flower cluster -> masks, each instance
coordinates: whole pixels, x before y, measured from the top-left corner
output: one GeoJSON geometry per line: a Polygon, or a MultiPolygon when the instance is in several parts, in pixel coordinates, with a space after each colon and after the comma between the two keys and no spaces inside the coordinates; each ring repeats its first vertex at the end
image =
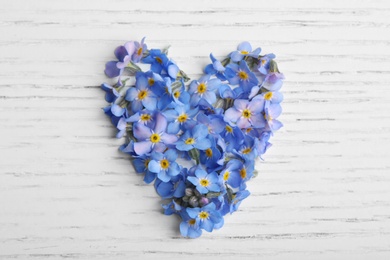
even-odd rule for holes
{"type": "Polygon", "coordinates": [[[210,54],[211,63],[204,68],[204,76],[190,82],[188,77],[168,55],[168,49],[148,49],[143,38],[141,42],[131,41],[115,49],[116,60],[106,63],[105,74],[117,81],[112,85],[104,83],[100,86],[106,93],[105,98],[110,104],[103,110],[117,129],[117,138],[125,137],[126,141],[119,149],[130,155],[136,172],[143,175],[145,183],[154,183],[155,190],[166,202],[163,206],[165,215],[175,214],[181,217],[180,230],[182,236],[193,238],[199,237],[203,230],[210,232],[223,226],[224,216],[237,210],[241,202],[250,195],[246,184],[255,174],[255,159],[264,154],[271,145],[269,141],[270,136],[283,125],[278,119],[282,111],[280,103],[284,99],[280,91],[284,77],[279,71],[273,54],[261,55],[261,48],[253,50],[249,42],[243,42],[222,61],[210,54]],[[142,71],[137,63],[148,64],[149,71],[142,71]]]}

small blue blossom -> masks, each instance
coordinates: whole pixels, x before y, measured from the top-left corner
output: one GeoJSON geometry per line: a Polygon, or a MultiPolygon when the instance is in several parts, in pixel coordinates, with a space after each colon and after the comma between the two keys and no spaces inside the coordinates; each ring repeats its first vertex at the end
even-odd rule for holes
{"type": "Polygon", "coordinates": [[[167,56],[159,49],[151,49],[148,56],[142,59],[142,62],[147,64],[151,64],[151,70],[155,73],[161,74],[163,70],[165,70],[167,64],[169,60],[167,56]]]}
{"type": "Polygon", "coordinates": [[[238,45],[237,51],[232,52],[230,55],[232,61],[237,62],[241,61],[245,56],[248,56],[256,58],[258,57],[261,51],[261,48],[258,48],[253,51],[252,52],[252,47],[250,43],[248,42],[242,42],[242,43],[238,45]]]}
{"type": "Polygon", "coordinates": [[[132,87],[127,90],[125,98],[126,100],[131,102],[131,107],[133,112],[137,112],[139,111],[144,107],[149,110],[153,110],[156,109],[157,102],[157,98],[156,96],[151,90],[148,86],[148,82],[146,78],[147,77],[141,76],[139,78],[138,76],[136,83],[136,87],[132,87]]]}
{"type": "Polygon", "coordinates": [[[210,79],[210,75],[206,75],[197,80],[192,81],[189,88],[189,92],[192,96],[191,97],[191,105],[195,106],[198,105],[198,104],[201,99],[205,99],[208,103],[212,104],[216,102],[216,97],[215,90],[221,85],[221,81],[218,79],[210,79]]]}
{"type": "Polygon", "coordinates": [[[210,54],[210,58],[212,62],[212,64],[207,65],[205,68],[205,73],[207,74],[214,75],[219,79],[222,81],[226,81],[226,78],[224,74],[225,70],[225,68],[219,60],[214,57],[212,53],[210,54]]]}
{"type": "Polygon", "coordinates": [[[206,138],[208,134],[208,129],[205,125],[199,124],[201,125],[197,125],[192,129],[190,129],[185,132],[184,133],[176,143],[176,149],[180,150],[181,151],[188,151],[195,148],[201,150],[205,150],[211,146],[210,140],[206,138]]]}
{"type": "Polygon", "coordinates": [[[167,132],[171,134],[176,134],[181,130],[191,129],[196,125],[196,121],[192,118],[198,113],[198,108],[190,109],[190,105],[176,105],[173,109],[167,110],[163,113],[169,122],[167,132]]]}
{"type": "Polygon", "coordinates": [[[156,179],[156,173],[152,172],[148,169],[149,164],[151,160],[152,159],[148,156],[144,155],[137,157],[132,161],[137,174],[144,174],[144,182],[148,184],[152,182],[156,179]]]}
{"type": "Polygon", "coordinates": [[[177,154],[175,150],[169,149],[171,150],[167,150],[164,154],[157,152],[153,152],[151,155],[151,160],[148,166],[149,171],[156,173],[157,173],[157,176],[161,181],[166,182],[170,181],[172,177],[176,176],[180,173],[180,169],[179,165],[175,162],[177,158],[177,154]]]}
{"type": "Polygon", "coordinates": [[[238,65],[234,63],[227,65],[225,74],[230,84],[234,85],[238,85],[242,88],[244,92],[248,92],[249,93],[251,91],[252,87],[256,86],[260,83],[259,82],[256,76],[253,72],[251,72],[246,62],[243,60],[238,65]]]}
{"type": "Polygon", "coordinates": [[[260,73],[264,75],[267,75],[269,72],[269,64],[271,60],[275,58],[275,55],[273,54],[267,54],[261,57],[260,57],[258,66],[257,68],[260,73]]]}
{"type": "Polygon", "coordinates": [[[242,180],[240,176],[239,170],[242,166],[242,162],[236,159],[233,159],[228,162],[225,167],[220,173],[224,182],[231,186],[231,187],[236,188],[240,186],[242,180]]]}
{"type": "Polygon", "coordinates": [[[220,191],[219,178],[217,173],[216,172],[212,172],[208,174],[204,169],[198,168],[195,172],[195,176],[190,176],[186,179],[196,186],[196,189],[202,194],[208,193],[209,191],[216,192],[220,191]]]}
{"type": "Polygon", "coordinates": [[[199,222],[196,218],[191,218],[186,211],[182,211],[181,216],[182,220],[180,224],[180,232],[183,237],[193,238],[197,238],[201,236],[202,235],[202,231],[199,224],[200,224],[200,220],[199,222]]]}
{"type": "Polygon", "coordinates": [[[198,224],[199,222],[199,227],[209,232],[213,231],[214,228],[223,221],[223,217],[221,216],[220,212],[216,210],[216,207],[214,203],[211,203],[201,208],[195,207],[197,208],[187,208],[186,210],[190,218],[195,219],[198,224]]]}
{"type": "Polygon", "coordinates": [[[106,92],[105,99],[108,103],[112,103],[116,101],[120,95],[116,89],[112,86],[106,83],[103,83],[100,88],[106,92]]]}

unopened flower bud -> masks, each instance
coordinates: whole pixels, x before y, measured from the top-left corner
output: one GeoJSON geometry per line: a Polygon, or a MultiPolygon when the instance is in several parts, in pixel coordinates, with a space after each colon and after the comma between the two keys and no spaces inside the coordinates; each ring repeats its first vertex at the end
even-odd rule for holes
{"type": "Polygon", "coordinates": [[[193,195],[193,191],[192,188],[186,188],[185,191],[185,195],[189,197],[193,195]]]}
{"type": "Polygon", "coordinates": [[[209,199],[205,197],[202,197],[199,201],[200,206],[202,207],[208,204],[209,203],[209,199]]]}
{"type": "Polygon", "coordinates": [[[197,207],[199,205],[198,198],[196,196],[192,196],[191,198],[190,196],[189,203],[192,207],[197,207]]]}

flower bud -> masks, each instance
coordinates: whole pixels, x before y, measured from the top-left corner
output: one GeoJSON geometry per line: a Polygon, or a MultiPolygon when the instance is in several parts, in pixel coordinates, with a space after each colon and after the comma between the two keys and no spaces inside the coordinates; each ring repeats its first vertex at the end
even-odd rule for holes
{"type": "Polygon", "coordinates": [[[200,206],[202,207],[208,204],[209,203],[209,199],[205,197],[202,197],[199,201],[200,206]]]}
{"type": "Polygon", "coordinates": [[[192,188],[186,188],[185,191],[185,196],[188,196],[189,197],[193,195],[193,191],[192,188]]]}
{"type": "Polygon", "coordinates": [[[191,198],[190,196],[189,203],[192,207],[197,207],[199,205],[198,198],[196,196],[192,196],[191,198]]]}

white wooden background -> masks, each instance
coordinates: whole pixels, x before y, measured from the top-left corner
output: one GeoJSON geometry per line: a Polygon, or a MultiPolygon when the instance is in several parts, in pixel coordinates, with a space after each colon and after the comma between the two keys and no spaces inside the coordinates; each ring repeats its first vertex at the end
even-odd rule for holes
{"type": "Polygon", "coordinates": [[[356,0],[242,1],[179,1],[139,0],[95,1],[3,0],[0,9],[0,259],[212,259],[378,259],[390,259],[390,162],[389,158],[390,108],[390,4],[387,0],[369,1],[356,0]],[[222,229],[193,240],[180,238],[177,218],[161,214],[160,201],[152,186],[144,185],[140,176],[135,175],[128,157],[116,149],[123,142],[115,139],[113,127],[101,110],[106,104],[99,86],[106,79],[103,72],[105,62],[113,58],[113,49],[128,40],[140,40],[144,35],[150,48],[161,48],[171,44],[170,54],[190,77],[197,79],[211,52],[219,56],[228,53],[244,40],[276,54],[280,69],[286,74],[284,112],[281,118],[285,125],[272,140],[274,145],[265,156],[265,161],[257,166],[261,174],[250,183],[251,196],[243,202],[239,212],[225,218],[225,225],[222,229]]]}

